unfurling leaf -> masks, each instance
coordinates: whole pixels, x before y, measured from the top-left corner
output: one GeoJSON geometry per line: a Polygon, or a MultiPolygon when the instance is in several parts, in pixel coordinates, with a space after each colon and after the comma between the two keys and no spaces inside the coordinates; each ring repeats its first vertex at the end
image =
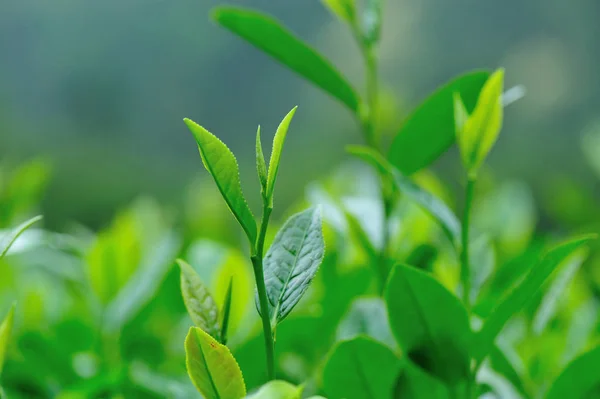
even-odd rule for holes
{"type": "Polygon", "coordinates": [[[600,362],[600,346],[597,347],[582,355],[571,362],[553,383],[546,397],[548,399],[562,399],[566,398],[573,399],[588,399],[597,398],[600,393],[600,374],[597,369],[600,362]]]}
{"type": "Polygon", "coordinates": [[[302,399],[303,386],[298,387],[285,381],[277,380],[269,382],[263,386],[254,394],[247,396],[247,399],[302,399]]]}
{"type": "Polygon", "coordinates": [[[273,145],[268,168],[268,176],[266,194],[266,198],[270,206],[273,207],[273,199],[274,187],[278,172],[281,154],[289,126],[290,123],[296,111],[297,107],[294,107],[283,119],[278,127],[273,140],[273,145]]]}
{"type": "Polygon", "coordinates": [[[9,341],[14,321],[14,312],[15,306],[13,305],[10,309],[8,313],[0,325],[0,374],[2,370],[6,356],[9,341]]]}
{"type": "Polygon", "coordinates": [[[391,328],[400,347],[410,360],[424,370],[452,386],[469,377],[470,370],[470,348],[472,336],[466,311],[461,302],[442,285],[430,275],[411,266],[397,265],[393,271],[389,279],[385,294],[391,328]]]}
{"type": "Polygon", "coordinates": [[[191,327],[185,341],[186,363],[188,373],[193,383],[205,399],[242,399],[246,394],[246,388],[241,371],[235,359],[227,347],[219,343],[212,337],[199,328],[191,327]]]}
{"type": "Polygon", "coordinates": [[[533,298],[541,287],[559,264],[572,253],[595,236],[582,236],[553,247],[528,273],[520,284],[506,296],[492,312],[485,322],[482,328],[475,336],[474,355],[475,360],[479,362],[482,361],[492,348],[495,340],[497,336],[501,331],[508,320],[516,313],[523,309],[526,304],[533,298]]]}
{"type": "Polygon", "coordinates": [[[186,118],[184,121],[196,139],[204,166],[212,176],[218,188],[230,209],[247,235],[251,245],[256,241],[257,231],[256,221],[246,201],[242,191],[237,161],[234,155],[225,144],[214,135],[196,123],[186,118]]]}
{"type": "Polygon", "coordinates": [[[409,175],[430,165],[455,142],[455,132],[453,102],[453,93],[458,93],[464,102],[467,111],[472,111],[475,107],[478,96],[489,76],[488,71],[474,71],[461,76],[444,85],[417,107],[405,121],[392,142],[388,156],[388,160],[403,173],[409,175]]]}
{"type": "Polygon", "coordinates": [[[353,88],[327,60],[313,49],[296,37],[277,21],[271,17],[255,11],[240,9],[232,7],[218,7],[213,14],[214,19],[220,24],[246,40],[272,57],[339,100],[354,112],[358,112],[359,104],[359,99],[353,88]]]}
{"type": "Polygon", "coordinates": [[[487,155],[496,141],[502,126],[503,108],[502,99],[503,89],[504,71],[499,69],[491,75],[482,88],[474,110],[469,116],[459,95],[455,93],[454,101],[457,142],[463,159],[463,163],[470,174],[476,174],[487,155]]]}
{"type": "Polygon", "coordinates": [[[327,395],[333,398],[360,399],[368,398],[373,399],[388,399],[392,397],[395,381],[402,367],[402,361],[390,348],[383,344],[364,336],[360,336],[350,340],[340,342],[333,350],[327,361],[323,371],[323,386],[327,395]]]}
{"type": "Polygon", "coordinates": [[[262,146],[260,135],[260,126],[258,126],[256,137],[256,159],[257,173],[258,175],[262,193],[263,193],[263,197],[266,197],[267,183],[267,169],[263,151],[262,146]]]}
{"type": "Polygon", "coordinates": [[[267,295],[269,303],[269,314],[273,327],[288,315],[308,288],[323,259],[324,253],[324,243],[322,231],[321,211],[319,207],[313,207],[292,216],[282,227],[277,234],[264,259],[264,272],[267,295]]]}
{"type": "Polygon", "coordinates": [[[233,275],[229,282],[221,312],[222,317],[221,320],[221,328],[220,339],[222,344],[227,344],[227,338],[229,322],[231,307],[233,291],[233,275]]]}
{"type": "Polygon", "coordinates": [[[14,229],[0,241],[0,259],[4,257],[8,252],[10,248],[21,234],[35,223],[43,218],[40,214],[24,222],[18,226],[14,229]]]}
{"type": "Polygon", "coordinates": [[[350,24],[354,23],[356,11],[355,8],[355,0],[322,0],[322,2],[333,14],[337,16],[342,20],[350,24]]]}
{"type": "Polygon", "coordinates": [[[176,259],[181,271],[181,275],[180,279],[182,296],[189,315],[195,325],[216,339],[220,339],[219,316],[218,308],[208,289],[201,280],[199,276],[193,268],[187,263],[180,259],[176,259]]]}

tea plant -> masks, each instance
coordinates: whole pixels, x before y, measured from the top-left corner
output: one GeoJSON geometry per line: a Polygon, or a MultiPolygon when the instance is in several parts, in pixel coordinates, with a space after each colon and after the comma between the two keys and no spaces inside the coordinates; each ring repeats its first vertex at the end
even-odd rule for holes
{"type": "MultiPolygon", "coordinates": [[[[145,197],[119,211],[111,223],[95,233],[79,226],[63,234],[40,230],[28,237],[23,233],[38,217],[0,236],[0,300],[8,299],[0,311],[0,396],[11,398],[122,398],[126,397],[231,399],[368,398],[597,398],[600,386],[598,332],[598,245],[591,234],[560,241],[552,234],[536,230],[533,200],[520,184],[496,184],[485,163],[502,129],[505,108],[523,95],[521,86],[505,90],[504,69],[470,71],[441,86],[407,116],[391,138],[385,135],[381,115],[386,102],[378,69],[384,3],[379,0],[322,0],[325,7],[352,33],[364,64],[364,93],[359,92],[327,59],[270,16],[252,10],[218,6],[212,16],[219,23],[338,100],[355,117],[365,145],[348,145],[349,163],[313,182],[285,214],[290,215],[283,224],[273,217],[278,171],[285,157],[283,149],[296,107],[283,118],[275,133],[268,162],[264,155],[260,126],[256,133],[256,171],[260,188],[261,218],[256,218],[243,192],[237,160],[227,146],[205,128],[185,118],[212,181],[191,186],[179,227],[172,211],[145,197]],[[456,144],[460,160],[462,191],[456,201],[428,168],[456,144]],[[237,223],[244,237],[240,243],[228,222],[237,223]],[[455,202],[463,204],[459,218],[455,202]]],[[[11,226],[35,213],[46,178],[46,167],[36,161],[8,174],[0,168],[0,227],[11,226]]],[[[561,223],[581,232],[598,230],[600,215],[591,196],[579,223],[561,223]]],[[[557,191],[552,217],[565,222],[565,200],[590,194],[557,191]]],[[[585,154],[595,166],[595,139],[586,136],[585,154]]]]}

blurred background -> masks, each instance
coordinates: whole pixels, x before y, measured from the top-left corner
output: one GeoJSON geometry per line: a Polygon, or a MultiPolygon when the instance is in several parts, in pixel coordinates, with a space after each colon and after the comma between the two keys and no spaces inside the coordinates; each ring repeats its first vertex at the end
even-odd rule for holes
{"type": "MultiPolygon", "coordinates": [[[[358,127],[349,112],[331,98],[210,20],[209,11],[217,1],[179,0],[131,0],[80,1],[6,0],[0,2],[0,160],[10,166],[38,157],[52,167],[42,210],[49,227],[59,228],[73,219],[92,227],[103,227],[115,212],[143,192],[175,206],[185,201],[188,184],[198,177],[206,178],[193,140],[181,120],[189,116],[223,139],[237,155],[248,194],[258,186],[254,173],[254,137],[256,126],[262,124],[265,144],[269,142],[280,119],[293,105],[300,105],[286,147],[278,198],[282,206],[301,195],[303,185],[345,158],[344,145],[361,141],[358,127]]],[[[522,178],[532,187],[536,199],[564,195],[565,184],[598,189],[597,179],[585,159],[596,141],[590,140],[582,147],[582,136],[599,129],[600,123],[600,80],[597,75],[600,3],[595,0],[560,1],[388,0],[386,5],[380,69],[386,104],[382,113],[388,133],[392,135],[404,116],[436,87],[458,74],[474,68],[506,67],[507,85],[524,84],[527,96],[506,111],[505,128],[491,158],[490,167],[500,179],[522,178]]],[[[348,30],[333,18],[318,1],[288,1],[246,0],[235,3],[271,13],[332,60],[355,85],[362,88],[363,70],[358,51],[348,30]]],[[[460,166],[453,152],[435,165],[449,183],[458,181],[460,166]]],[[[576,207],[578,198],[569,198],[576,207]]]]}

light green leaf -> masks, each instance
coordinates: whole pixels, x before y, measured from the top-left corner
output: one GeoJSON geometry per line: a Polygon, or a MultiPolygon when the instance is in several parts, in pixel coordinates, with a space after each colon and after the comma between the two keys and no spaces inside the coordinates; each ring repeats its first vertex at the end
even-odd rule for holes
{"type": "Polygon", "coordinates": [[[548,399],[587,399],[598,398],[600,394],[600,374],[597,367],[600,363],[600,345],[572,361],[553,383],[546,397],[548,399]]]}
{"type": "Polygon", "coordinates": [[[513,315],[521,310],[536,294],[541,287],[554,271],[559,264],[572,253],[595,236],[583,236],[563,243],[554,247],[543,256],[539,263],[534,266],[524,278],[522,282],[511,291],[505,297],[492,312],[485,322],[482,328],[475,336],[474,357],[477,362],[481,362],[492,348],[496,338],[506,323],[513,315]]]}
{"type": "Polygon", "coordinates": [[[260,135],[260,126],[258,126],[256,137],[256,161],[257,171],[259,179],[261,186],[261,190],[263,194],[263,197],[266,197],[267,187],[267,169],[262,147],[260,135]]]}
{"type": "Polygon", "coordinates": [[[466,120],[462,119],[466,111],[461,101],[457,103],[455,93],[455,113],[459,119],[455,121],[457,126],[463,128],[457,131],[457,139],[465,167],[471,174],[476,173],[482,163],[496,141],[502,125],[503,110],[502,99],[503,90],[504,70],[499,69],[491,75],[482,88],[474,110],[466,120]]]}
{"type": "Polygon", "coordinates": [[[0,325],[0,374],[1,374],[5,359],[11,333],[13,327],[14,319],[14,315],[15,305],[13,304],[8,313],[0,325]]]}
{"type": "Polygon", "coordinates": [[[244,230],[250,241],[252,246],[256,240],[257,232],[256,222],[252,213],[245,200],[241,186],[237,161],[234,155],[225,144],[214,135],[196,123],[186,118],[185,122],[197,141],[201,157],[206,168],[214,179],[217,186],[230,209],[244,230]]]}
{"type": "Polygon", "coordinates": [[[329,9],[331,12],[342,20],[350,24],[354,23],[356,11],[355,10],[355,4],[354,0],[321,0],[325,7],[329,9]]]}
{"type": "Polygon", "coordinates": [[[199,328],[191,327],[185,341],[186,357],[186,364],[189,375],[193,383],[205,399],[240,399],[246,396],[246,388],[241,371],[235,359],[227,347],[219,343],[212,337],[199,328]]]}
{"type": "Polygon", "coordinates": [[[222,318],[221,319],[221,330],[220,335],[221,339],[221,343],[226,344],[227,342],[227,338],[229,322],[231,307],[233,291],[233,275],[229,281],[229,282],[225,296],[224,302],[221,311],[222,318]]]}
{"type": "Polygon", "coordinates": [[[296,37],[272,17],[254,11],[230,7],[217,7],[213,14],[214,19],[220,24],[246,40],[272,57],[339,100],[349,108],[356,113],[359,107],[359,99],[353,88],[327,60],[313,49],[296,37]]]}
{"type": "Polygon", "coordinates": [[[382,6],[383,0],[366,0],[365,8],[362,13],[362,23],[364,40],[368,46],[371,46],[379,41],[381,29],[382,11],[382,6]]]}
{"type": "Polygon", "coordinates": [[[174,232],[168,231],[155,244],[154,248],[144,255],[139,265],[114,298],[106,305],[105,316],[102,326],[105,332],[113,333],[122,329],[124,325],[138,314],[152,299],[156,295],[172,266],[181,246],[181,240],[174,232]]]}
{"type": "Polygon", "coordinates": [[[266,194],[266,198],[270,206],[273,207],[273,199],[274,187],[278,172],[281,154],[289,126],[290,123],[296,111],[297,107],[294,107],[284,118],[278,127],[273,142],[273,146],[270,158],[268,170],[268,176],[266,194]]]}
{"type": "Polygon", "coordinates": [[[416,184],[409,178],[405,176],[395,168],[378,153],[373,149],[362,146],[349,146],[348,151],[352,154],[369,163],[377,169],[384,179],[390,179],[400,192],[408,197],[432,216],[440,226],[446,235],[455,246],[459,249],[461,230],[460,221],[448,206],[440,199],[416,184]]]}
{"type": "Polygon", "coordinates": [[[328,396],[335,398],[358,399],[389,399],[392,395],[395,381],[402,367],[402,361],[393,351],[383,344],[366,337],[359,336],[351,340],[340,342],[332,351],[323,369],[323,387],[328,396]]]}
{"type": "Polygon", "coordinates": [[[356,299],[353,301],[348,312],[340,322],[337,329],[336,338],[339,340],[348,340],[361,335],[367,336],[380,342],[393,349],[398,348],[389,325],[386,303],[379,297],[365,297],[356,299]]]}
{"type": "Polygon", "coordinates": [[[298,387],[287,382],[279,380],[269,382],[260,388],[256,393],[247,396],[247,399],[302,399],[303,386],[298,387]]]}
{"type": "Polygon", "coordinates": [[[401,349],[416,365],[449,384],[453,385],[468,377],[470,366],[470,349],[472,336],[466,311],[461,302],[442,285],[430,275],[411,266],[399,265],[392,271],[385,294],[391,328],[401,349]]]}
{"type": "Polygon", "coordinates": [[[3,237],[0,243],[0,259],[4,257],[8,252],[8,251],[13,244],[21,234],[35,223],[43,218],[40,214],[24,222],[11,231],[7,236],[3,237]]]}
{"type": "Polygon", "coordinates": [[[319,207],[312,207],[289,218],[276,235],[273,242],[264,259],[264,271],[265,281],[269,303],[269,314],[273,327],[287,316],[298,302],[310,284],[318,269],[323,259],[324,253],[324,243],[322,231],[321,211],[319,207]]]}
{"type": "Polygon", "coordinates": [[[216,304],[208,289],[193,268],[183,260],[177,258],[177,262],[181,270],[180,282],[183,299],[188,312],[194,324],[213,337],[219,339],[220,335],[219,320],[219,312],[216,304]]]}
{"type": "Polygon", "coordinates": [[[405,121],[392,142],[388,156],[388,160],[403,173],[409,175],[430,165],[455,142],[455,132],[453,99],[454,93],[458,93],[464,102],[467,111],[472,111],[475,107],[480,92],[489,76],[489,71],[474,71],[458,77],[440,88],[420,105],[405,121]]]}

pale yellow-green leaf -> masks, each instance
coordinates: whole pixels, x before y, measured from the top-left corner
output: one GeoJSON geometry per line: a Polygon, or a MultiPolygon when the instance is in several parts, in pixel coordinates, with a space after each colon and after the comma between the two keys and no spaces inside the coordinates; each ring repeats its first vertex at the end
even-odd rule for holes
{"type": "Polygon", "coordinates": [[[462,131],[457,132],[459,139],[458,141],[464,162],[466,167],[470,173],[476,173],[490,151],[497,139],[502,126],[503,112],[502,98],[504,75],[504,69],[499,69],[492,74],[483,86],[473,113],[468,118],[463,126],[462,131]]]}
{"type": "Polygon", "coordinates": [[[355,7],[354,0],[322,0],[323,5],[331,11],[331,12],[342,20],[352,24],[355,19],[355,7]]]}
{"type": "Polygon", "coordinates": [[[260,126],[258,126],[256,137],[256,163],[259,180],[263,194],[264,195],[266,194],[267,182],[267,169],[263,151],[262,146],[260,135],[260,126]]]}
{"type": "Polygon", "coordinates": [[[184,302],[189,315],[195,325],[209,334],[213,337],[218,339],[220,330],[219,327],[219,314],[217,306],[207,287],[204,284],[201,279],[192,266],[179,258],[177,262],[181,270],[180,284],[184,302]]]}
{"type": "Polygon", "coordinates": [[[3,321],[0,325],[0,372],[1,374],[4,363],[11,333],[13,327],[14,319],[14,304],[5,317],[3,321]]]}
{"type": "MultiPolygon", "coordinates": [[[[459,92],[453,93],[454,109],[454,118],[457,142],[459,149],[465,148],[465,143],[463,142],[465,135],[463,134],[465,126],[468,120],[469,116],[465,106],[459,92]]],[[[461,155],[463,158],[463,162],[465,165],[468,163],[468,159],[464,158],[467,152],[461,150],[461,155]]]]}
{"type": "Polygon", "coordinates": [[[303,386],[296,386],[284,381],[280,380],[276,380],[267,383],[263,386],[255,393],[251,395],[247,396],[247,399],[301,399],[303,390],[303,386]]]}
{"type": "Polygon", "coordinates": [[[277,129],[273,142],[273,146],[269,163],[266,196],[271,206],[273,205],[273,197],[274,187],[277,176],[281,154],[290,123],[296,111],[297,107],[294,107],[283,119],[277,129]]]}
{"type": "Polygon", "coordinates": [[[212,176],[229,208],[245,232],[252,246],[256,240],[257,232],[256,222],[243,194],[239,174],[239,170],[237,161],[234,155],[224,143],[214,135],[201,126],[186,118],[184,121],[196,139],[204,166],[212,176]]]}
{"type": "Polygon", "coordinates": [[[186,363],[188,373],[193,383],[205,399],[240,399],[245,397],[246,389],[242,374],[238,364],[228,348],[218,342],[212,337],[199,328],[191,327],[185,341],[186,363]]]}

